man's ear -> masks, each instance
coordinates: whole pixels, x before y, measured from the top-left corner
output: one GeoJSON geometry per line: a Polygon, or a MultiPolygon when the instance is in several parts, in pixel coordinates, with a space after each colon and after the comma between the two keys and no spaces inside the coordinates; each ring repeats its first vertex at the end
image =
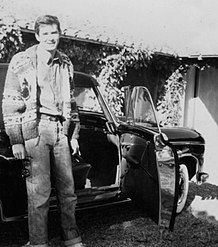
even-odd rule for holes
{"type": "Polygon", "coordinates": [[[40,42],[40,39],[38,34],[36,33],[35,32],[35,37],[38,42],[40,42]]]}

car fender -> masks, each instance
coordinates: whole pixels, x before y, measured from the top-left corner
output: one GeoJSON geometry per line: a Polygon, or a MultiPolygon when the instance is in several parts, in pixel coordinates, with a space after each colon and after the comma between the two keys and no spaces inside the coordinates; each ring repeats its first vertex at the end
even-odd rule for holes
{"type": "Polygon", "coordinates": [[[189,174],[189,179],[190,179],[196,174],[199,169],[199,162],[197,158],[193,155],[189,153],[184,153],[180,154],[180,152],[178,156],[179,158],[179,164],[185,164],[187,167],[189,174]]]}

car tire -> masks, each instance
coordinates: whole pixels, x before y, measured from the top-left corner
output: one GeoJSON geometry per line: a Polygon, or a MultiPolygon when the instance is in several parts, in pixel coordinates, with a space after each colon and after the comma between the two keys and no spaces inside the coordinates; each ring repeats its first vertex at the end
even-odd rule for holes
{"type": "Polygon", "coordinates": [[[188,170],[185,164],[180,164],[179,171],[179,193],[177,205],[177,209],[176,211],[178,214],[181,213],[186,203],[187,198],[189,189],[189,175],[188,170]]]}

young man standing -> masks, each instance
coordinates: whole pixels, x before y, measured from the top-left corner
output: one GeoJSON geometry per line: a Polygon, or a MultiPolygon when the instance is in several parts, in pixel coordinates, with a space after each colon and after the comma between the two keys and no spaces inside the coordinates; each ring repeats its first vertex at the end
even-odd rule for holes
{"type": "Polygon", "coordinates": [[[77,199],[74,189],[74,182],[72,173],[71,158],[71,147],[75,153],[79,148],[77,140],[79,136],[79,120],[77,108],[74,95],[73,72],[73,66],[69,58],[64,54],[57,50],[61,32],[60,24],[58,18],[54,16],[46,15],[38,18],[35,23],[35,36],[40,43],[29,48],[25,51],[17,54],[13,57],[10,63],[6,79],[3,97],[3,114],[6,131],[10,139],[14,156],[18,159],[23,159],[27,157],[30,159],[30,176],[26,178],[27,191],[28,197],[28,211],[29,243],[25,246],[42,247],[48,247],[48,231],[47,226],[49,203],[51,188],[50,174],[52,176],[59,204],[62,235],[64,245],[70,247],[82,247],[81,238],[76,224],[75,215],[75,207],[77,199]]]}

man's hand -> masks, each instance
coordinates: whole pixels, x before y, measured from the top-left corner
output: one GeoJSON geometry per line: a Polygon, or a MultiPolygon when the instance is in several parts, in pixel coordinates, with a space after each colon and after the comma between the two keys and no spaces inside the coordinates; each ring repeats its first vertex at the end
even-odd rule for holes
{"type": "Polygon", "coordinates": [[[73,138],[72,138],[70,142],[72,150],[73,150],[72,154],[74,155],[75,153],[79,153],[79,147],[78,140],[73,138]]]}
{"type": "Polygon", "coordinates": [[[13,154],[15,157],[15,158],[20,159],[24,159],[25,157],[26,151],[24,145],[25,144],[16,144],[12,146],[12,150],[13,154]]]}

